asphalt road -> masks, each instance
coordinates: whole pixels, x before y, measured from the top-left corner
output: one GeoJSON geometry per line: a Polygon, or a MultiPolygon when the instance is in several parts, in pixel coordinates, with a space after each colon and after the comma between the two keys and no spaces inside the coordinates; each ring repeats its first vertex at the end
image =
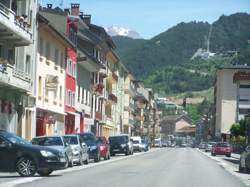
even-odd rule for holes
{"type": "Polygon", "coordinates": [[[135,157],[110,163],[109,163],[78,171],[56,175],[20,185],[22,187],[46,187],[50,186],[71,187],[80,186],[103,187],[243,187],[244,185],[237,178],[226,171],[213,160],[210,159],[196,150],[189,148],[177,148],[173,149],[164,149],[135,157]]]}

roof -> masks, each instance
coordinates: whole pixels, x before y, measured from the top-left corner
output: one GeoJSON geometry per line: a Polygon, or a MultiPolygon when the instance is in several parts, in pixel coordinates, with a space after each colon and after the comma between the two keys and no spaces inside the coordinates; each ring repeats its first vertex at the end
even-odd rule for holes
{"type": "Polygon", "coordinates": [[[73,48],[75,48],[75,46],[65,35],[60,32],[52,25],[48,19],[47,19],[42,15],[38,12],[38,18],[39,22],[43,22],[44,23],[52,30],[62,39],[67,43],[67,45],[73,48]]]}
{"type": "Polygon", "coordinates": [[[222,66],[217,69],[221,70],[226,69],[230,69],[237,70],[238,69],[242,70],[244,70],[242,69],[247,70],[245,69],[250,70],[250,66],[240,65],[229,65],[225,66],[222,66]]]}

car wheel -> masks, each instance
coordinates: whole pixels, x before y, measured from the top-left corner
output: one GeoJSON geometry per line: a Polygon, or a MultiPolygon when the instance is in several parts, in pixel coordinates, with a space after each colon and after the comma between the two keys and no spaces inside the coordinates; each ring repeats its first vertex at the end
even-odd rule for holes
{"type": "Polygon", "coordinates": [[[44,170],[36,172],[41,176],[48,176],[54,171],[50,170],[44,170]]]}
{"type": "Polygon", "coordinates": [[[82,154],[79,155],[79,160],[78,165],[81,165],[79,166],[83,165],[83,163],[82,154]]]}
{"type": "Polygon", "coordinates": [[[100,160],[100,153],[98,153],[96,157],[95,159],[94,157],[94,162],[99,162],[100,160]]]}
{"type": "Polygon", "coordinates": [[[89,161],[89,157],[86,157],[88,158],[84,161],[84,165],[88,165],[89,161]]]}
{"type": "Polygon", "coordinates": [[[73,167],[74,163],[73,164],[73,160],[72,158],[69,162],[69,167],[73,167]]]}
{"type": "Polygon", "coordinates": [[[230,157],[231,157],[231,154],[228,154],[225,156],[230,157]]]}
{"type": "Polygon", "coordinates": [[[215,153],[211,153],[212,156],[216,156],[216,154],[215,153]]]}
{"type": "Polygon", "coordinates": [[[114,155],[116,154],[111,152],[111,156],[116,156],[114,155]]]}
{"type": "Polygon", "coordinates": [[[128,149],[125,153],[126,157],[127,156],[131,153],[130,152],[128,149]]]}
{"type": "Polygon", "coordinates": [[[69,160],[67,155],[65,155],[66,164],[65,167],[66,168],[70,167],[69,166],[69,160]]]}
{"type": "Polygon", "coordinates": [[[16,169],[19,175],[24,176],[22,177],[27,177],[34,176],[37,171],[37,168],[35,163],[33,159],[25,157],[23,157],[19,159],[16,164],[16,169]]]}

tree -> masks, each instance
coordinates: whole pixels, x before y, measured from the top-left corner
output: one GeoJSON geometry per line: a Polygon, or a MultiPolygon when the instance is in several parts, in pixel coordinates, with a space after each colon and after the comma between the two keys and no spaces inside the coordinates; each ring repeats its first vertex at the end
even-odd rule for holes
{"type": "Polygon", "coordinates": [[[230,131],[233,137],[234,136],[236,137],[241,136],[246,136],[247,120],[245,119],[241,119],[239,122],[235,123],[231,126],[230,131]]]}

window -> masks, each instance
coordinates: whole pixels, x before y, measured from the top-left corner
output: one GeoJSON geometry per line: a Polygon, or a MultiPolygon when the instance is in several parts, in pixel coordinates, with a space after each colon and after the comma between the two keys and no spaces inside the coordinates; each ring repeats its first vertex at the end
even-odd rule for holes
{"type": "Polygon", "coordinates": [[[77,102],[80,102],[80,86],[77,87],[78,89],[77,102]]]}
{"type": "Polygon", "coordinates": [[[55,64],[58,65],[59,65],[59,51],[56,47],[55,49],[55,55],[54,53],[55,57],[54,55],[55,64]]]}
{"type": "Polygon", "coordinates": [[[87,102],[86,98],[87,90],[83,89],[83,103],[86,104],[87,102]]]}
{"type": "Polygon", "coordinates": [[[44,56],[44,49],[43,51],[44,47],[43,49],[44,45],[44,41],[42,37],[40,37],[40,38],[39,42],[40,40],[39,45],[39,50],[40,56],[44,56]]]}
{"type": "Polygon", "coordinates": [[[84,104],[84,88],[82,88],[82,99],[81,103],[84,104]]]}
{"type": "Polygon", "coordinates": [[[70,106],[71,104],[71,93],[72,92],[68,91],[67,101],[67,105],[70,106]]]}
{"type": "Polygon", "coordinates": [[[60,61],[61,59],[60,63],[62,64],[60,64],[62,68],[66,67],[64,65],[64,55],[62,51],[61,53],[61,57],[60,61]]]}
{"type": "Polygon", "coordinates": [[[85,97],[85,103],[87,106],[88,102],[88,92],[90,92],[86,90],[85,97]]]}
{"type": "Polygon", "coordinates": [[[59,92],[60,102],[62,99],[62,86],[60,86],[60,92],[59,90],[60,94],[59,92]]]}
{"type": "Polygon", "coordinates": [[[41,76],[39,76],[38,81],[38,96],[41,97],[42,95],[42,80],[41,76]]]}
{"type": "Polygon", "coordinates": [[[239,114],[244,114],[245,115],[250,113],[250,109],[246,109],[248,108],[244,109],[239,109],[239,114]]]}
{"type": "Polygon", "coordinates": [[[250,88],[250,85],[240,85],[240,88],[250,88]]]}
{"type": "Polygon", "coordinates": [[[77,70],[76,63],[74,63],[73,66],[73,77],[76,78],[77,74],[77,70]]]}
{"type": "Polygon", "coordinates": [[[50,46],[50,44],[47,40],[46,45],[46,57],[49,61],[50,57],[50,49],[51,51],[50,46]]]}
{"type": "Polygon", "coordinates": [[[67,65],[68,64],[67,70],[69,75],[72,75],[72,62],[69,58],[68,61],[67,65]]]}
{"type": "Polygon", "coordinates": [[[30,74],[30,70],[31,66],[30,68],[31,64],[31,61],[30,63],[31,58],[30,55],[26,55],[25,68],[25,72],[28,74],[30,74]]]}
{"type": "Polygon", "coordinates": [[[54,90],[54,100],[58,99],[57,98],[57,90],[58,89],[54,90]]]}
{"type": "Polygon", "coordinates": [[[72,93],[72,106],[75,106],[75,93],[72,93]]]}

